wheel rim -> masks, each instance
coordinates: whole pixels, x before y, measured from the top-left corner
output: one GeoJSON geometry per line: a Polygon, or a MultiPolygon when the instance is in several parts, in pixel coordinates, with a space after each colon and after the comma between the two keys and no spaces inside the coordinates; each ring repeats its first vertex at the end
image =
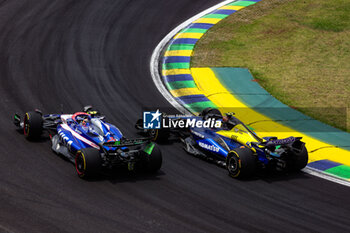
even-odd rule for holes
{"type": "Polygon", "coordinates": [[[236,173],[238,169],[238,162],[234,156],[233,156],[229,159],[228,164],[227,166],[230,173],[236,173]]]}
{"type": "Polygon", "coordinates": [[[158,134],[158,130],[152,129],[149,133],[151,138],[153,138],[153,140],[157,140],[158,134]]]}
{"type": "Polygon", "coordinates": [[[23,132],[25,136],[28,136],[29,129],[28,118],[27,113],[26,116],[25,116],[23,124],[24,124],[23,127],[23,132]]]}
{"type": "Polygon", "coordinates": [[[84,167],[84,162],[85,162],[83,157],[81,153],[78,153],[76,157],[75,163],[76,167],[76,170],[79,176],[84,175],[85,170],[84,167]]]}

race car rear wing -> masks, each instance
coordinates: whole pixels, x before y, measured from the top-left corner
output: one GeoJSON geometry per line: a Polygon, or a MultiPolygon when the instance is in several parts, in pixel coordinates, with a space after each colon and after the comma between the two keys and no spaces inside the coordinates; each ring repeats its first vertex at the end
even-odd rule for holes
{"type": "Polygon", "coordinates": [[[291,145],[295,143],[295,142],[299,142],[302,138],[303,137],[290,137],[282,139],[278,139],[274,137],[272,137],[269,141],[265,141],[260,143],[255,142],[251,143],[256,145],[256,146],[273,147],[283,145],[291,145]]]}

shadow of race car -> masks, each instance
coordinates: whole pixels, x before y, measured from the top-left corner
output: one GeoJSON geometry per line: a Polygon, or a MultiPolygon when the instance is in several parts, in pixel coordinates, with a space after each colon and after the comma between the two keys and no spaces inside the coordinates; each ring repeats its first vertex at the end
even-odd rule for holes
{"type": "Polygon", "coordinates": [[[39,139],[44,131],[48,131],[52,144],[52,150],[56,153],[65,157],[75,164],[76,171],[79,177],[84,178],[94,177],[99,174],[102,169],[111,169],[116,167],[127,166],[128,170],[142,169],[151,172],[157,172],[160,168],[162,164],[162,157],[161,152],[157,145],[148,138],[127,139],[122,134],[117,127],[105,121],[105,117],[100,115],[98,111],[94,111],[91,106],[86,106],[82,112],[77,112],[73,114],[53,114],[43,115],[40,110],[31,111],[24,114],[23,121],[17,113],[14,117],[14,123],[23,133],[26,138],[31,141],[39,139]]]}
{"type": "MultiPolygon", "coordinates": [[[[221,121],[221,126],[217,128],[213,127],[206,128],[202,127],[175,128],[145,129],[142,123],[142,119],[138,120],[135,126],[141,134],[151,137],[156,141],[165,141],[170,137],[174,136],[183,142],[185,151],[192,155],[208,160],[213,161],[228,170],[229,175],[235,178],[249,177],[253,175],[258,168],[267,169],[271,169],[279,171],[296,171],[300,170],[306,166],[308,161],[308,153],[304,142],[301,141],[302,137],[290,137],[282,139],[277,139],[277,137],[267,137],[261,138],[249,127],[234,116],[234,113],[227,113],[224,117],[219,110],[214,108],[206,108],[201,112],[199,116],[193,116],[189,117],[190,120],[205,121],[212,119],[216,121],[221,121]]],[[[184,118],[175,118],[173,119],[165,119],[165,121],[184,121],[184,118]]],[[[171,125],[181,125],[179,123],[171,125]]]]}

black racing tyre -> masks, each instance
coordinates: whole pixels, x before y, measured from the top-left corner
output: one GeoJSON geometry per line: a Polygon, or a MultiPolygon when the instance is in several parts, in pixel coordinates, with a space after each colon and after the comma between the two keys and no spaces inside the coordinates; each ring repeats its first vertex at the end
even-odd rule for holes
{"type": "Polygon", "coordinates": [[[143,119],[138,119],[135,124],[135,128],[141,130],[139,129],[143,129],[143,119]]]}
{"type": "MultiPolygon", "coordinates": [[[[147,135],[148,136],[153,140],[151,141],[160,142],[158,143],[163,143],[167,141],[170,135],[170,130],[162,129],[149,129],[145,131],[147,135]]],[[[143,130],[143,121],[144,120],[140,119],[136,121],[135,127],[136,129],[143,130]]]]}
{"type": "Polygon", "coordinates": [[[29,112],[28,111],[25,115],[23,123],[23,132],[25,136],[28,140],[34,140],[40,138],[41,135],[43,131],[43,120],[41,114],[37,112],[33,111],[29,112]]]}
{"type": "Polygon", "coordinates": [[[155,173],[161,168],[162,162],[162,154],[160,149],[155,143],[153,149],[150,154],[146,153],[145,154],[147,157],[146,167],[146,171],[151,173],[155,173]]]}
{"type": "Polygon", "coordinates": [[[293,157],[291,169],[294,171],[298,171],[302,169],[307,165],[308,161],[308,152],[306,148],[304,142],[301,146],[300,150],[293,150],[293,157]]]}
{"type": "Polygon", "coordinates": [[[79,177],[84,179],[89,178],[96,177],[99,173],[101,171],[102,165],[102,160],[100,154],[98,150],[94,148],[85,148],[80,150],[76,153],[75,164],[76,170],[79,177]]]}
{"type": "Polygon", "coordinates": [[[161,143],[168,141],[170,135],[170,131],[165,129],[150,129],[148,132],[149,137],[151,137],[153,141],[161,143]]]}
{"type": "Polygon", "coordinates": [[[203,110],[202,111],[199,115],[200,116],[204,117],[203,118],[203,120],[207,120],[209,115],[216,115],[220,118],[222,118],[222,114],[221,113],[218,109],[209,107],[207,108],[206,108],[203,110]]]}
{"type": "Polygon", "coordinates": [[[247,148],[238,148],[229,152],[227,157],[226,160],[226,167],[228,171],[230,176],[236,178],[244,178],[251,177],[254,173],[256,169],[256,159],[251,150],[247,148]]]}

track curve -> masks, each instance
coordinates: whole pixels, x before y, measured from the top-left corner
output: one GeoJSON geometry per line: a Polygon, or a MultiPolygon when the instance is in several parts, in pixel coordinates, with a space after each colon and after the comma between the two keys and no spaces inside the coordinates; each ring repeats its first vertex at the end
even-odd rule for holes
{"type": "Polygon", "coordinates": [[[133,124],[144,106],[170,106],[155,88],[149,73],[149,60],[156,45],[175,26],[195,14],[219,2],[214,0],[157,0],[122,0],[118,1],[104,0],[94,1],[58,0],[54,1],[2,0],[0,4],[0,72],[0,125],[1,144],[0,161],[0,231],[21,232],[200,232],[277,231],[349,232],[350,208],[350,189],[306,174],[296,174],[280,177],[264,177],[244,182],[230,179],[224,170],[200,160],[186,155],[178,145],[162,145],[164,160],[162,172],[153,177],[131,176],[121,174],[102,180],[84,182],[76,176],[72,165],[50,152],[48,140],[30,144],[17,133],[11,123],[12,113],[37,108],[47,112],[58,112],[62,103],[65,112],[78,111],[84,104],[93,104],[108,116],[109,121],[116,123],[128,137],[134,134],[133,124]]]}

